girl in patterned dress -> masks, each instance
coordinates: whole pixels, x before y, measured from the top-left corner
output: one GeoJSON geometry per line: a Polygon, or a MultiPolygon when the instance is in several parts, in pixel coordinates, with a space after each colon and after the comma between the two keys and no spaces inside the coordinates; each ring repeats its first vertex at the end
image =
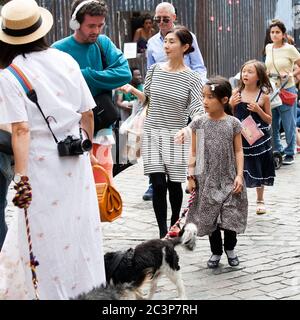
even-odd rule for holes
{"type": "MultiPolygon", "coordinates": [[[[196,190],[196,196],[188,214],[186,223],[193,223],[197,225],[199,236],[209,235],[209,238],[212,254],[207,263],[208,268],[217,268],[223,252],[221,230],[224,230],[224,247],[230,267],[239,265],[239,259],[234,251],[237,241],[237,233],[243,233],[246,227],[248,207],[247,195],[243,177],[243,154],[241,133],[242,127],[239,120],[230,115],[229,101],[232,91],[230,83],[225,78],[217,77],[208,81],[203,89],[204,103],[206,114],[193,120],[190,126],[192,130],[192,145],[189,162],[188,188],[190,192],[196,190]]],[[[186,129],[178,132],[176,141],[180,142],[186,129]]]]}
{"type": "Polygon", "coordinates": [[[251,115],[257,126],[263,131],[264,135],[251,146],[243,137],[244,161],[244,176],[247,188],[256,188],[257,192],[257,203],[256,214],[265,214],[266,210],[264,200],[264,186],[273,186],[275,174],[275,170],[273,158],[271,129],[272,117],[270,101],[268,94],[272,89],[270,82],[266,73],[266,68],[264,64],[256,60],[252,60],[245,63],[241,69],[241,83],[240,87],[236,89],[230,101],[233,111],[235,117],[242,121],[251,115]]]}

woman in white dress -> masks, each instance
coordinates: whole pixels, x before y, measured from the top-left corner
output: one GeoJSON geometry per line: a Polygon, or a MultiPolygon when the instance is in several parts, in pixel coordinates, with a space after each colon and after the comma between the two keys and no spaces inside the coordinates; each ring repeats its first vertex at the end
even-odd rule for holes
{"type": "MultiPolygon", "coordinates": [[[[60,51],[47,47],[44,37],[52,27],[53,19],[50,12],[38,6],[34,0],[11,0],[2,9],[0,40],[0,64],[4,69],[0,74],[0,123],[11,123],[15,165],[15,183],[28,177],[32,192],[32,201],[28,209],[28,215],[33,251],[39,264],[36,268],[39,299],[69,299],[100,285],[105,283],[105,274],[102,243],[102,236],[96,194],[90,162],[95,160],[86,151],[81,155],[59,157],[57,145],[41,113],[35,104],[27,98],[25,91],[13,74],[6,68],[11,62],[22,70],[37,93],[39,103],[43,112],[48,119],[52,130],[59,142],[69,136],[80,137],[80,127],[91,138],[93,130],[93,114],[91,109],[96,105],[85,82],[78,65],[72,57],[60,51]]],[[[23,209],[19,214],[13,217],[0,255],[0,299],[36,299],[29,262],[29,250],[23,209]]]]}

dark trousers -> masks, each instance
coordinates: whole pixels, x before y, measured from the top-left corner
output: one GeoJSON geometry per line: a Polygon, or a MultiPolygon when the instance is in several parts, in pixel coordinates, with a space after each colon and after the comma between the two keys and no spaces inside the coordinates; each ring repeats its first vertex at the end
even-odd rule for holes
{"type": "MultiPolygon", "coordinates": [[[[216,231],[215,230],[209,238],[210,243],[211,251],[214,255],[222,255],[223,251],[221,229],[218,227],[216,231]]],[[[224,230],[224,248],[226,251],[230,251],[234,249],[237,243],[237,236],[236,232],[228,230],[224,230]]]]}
{"type": "Polygon", "coordinates": [[[6,199],[10,180],[5,177],[2,173],[0,170],[0,252],[7,232],[7,226],[5,220],[5,208],[7,204],[7,200],[6,199]]]}
{"type": "Polygon", "coordinates": [[[174,225],[179,218],[181,208],[183,199],[183,193],[181,183],[174,182],[170,181],[168,177],[163,173],[155,173],[150,175],[152,183],[153,189],[153,207],[156,217],[159,229],[160,238],[162,238],[166,235],[168,231],[167,224],[167,191],[169,191],[169,199],[171,206],[172,211],[171,222],[171,226],[174,225]]]}

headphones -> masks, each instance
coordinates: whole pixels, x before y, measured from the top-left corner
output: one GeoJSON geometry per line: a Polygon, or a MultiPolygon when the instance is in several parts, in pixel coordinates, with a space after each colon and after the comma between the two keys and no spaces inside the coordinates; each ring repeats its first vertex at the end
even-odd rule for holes
{"type": "Polygon", "coordinates": [[[80,24],[77,20],[76,18],[77,14],[81,8],[90,3],[95,2],[97,3],[99,1],[93,0],[87,0],[82,2],[75,8],[73,15],[72,13],[72,15],[71,19],[69,23],[70,28],[75,31],[79,29],[80,28],[80,24]]]}

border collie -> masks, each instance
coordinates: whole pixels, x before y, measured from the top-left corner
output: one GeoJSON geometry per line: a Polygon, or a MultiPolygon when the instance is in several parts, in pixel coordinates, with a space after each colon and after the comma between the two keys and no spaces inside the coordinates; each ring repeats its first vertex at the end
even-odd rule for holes
{"type": "Polygon", "coordinates": [[[158,239],[146,241],[126,251],[111,252],[105,253],[105,264],[107,287],[96,288],[89,293],[80,295],[77,299],[84,300],[98,300],[96,299],[110,300],[109,293],[114,291],[113,288],[116,288],[118,294],[111,294],[114,299],[123,299],[127,294],[127,297],[135,297],[135,299],[144,299],[141,290],[142,286],[150,280],[150,290],[147,299],[152,299],[157,287],[158,280],[164,275],[172,281],[176,286],[179,299],[186,300],[185,290],[180,271],[179,261],[179,257],[175,249],[176,245],[181,245],[190,250],[194,249],[196,242],[197,229],[196,225],[190,223],[181,230],[178,237],[166,239],[158,239]],[[104,297],[108,292],[108,298],[104,297]]]}

